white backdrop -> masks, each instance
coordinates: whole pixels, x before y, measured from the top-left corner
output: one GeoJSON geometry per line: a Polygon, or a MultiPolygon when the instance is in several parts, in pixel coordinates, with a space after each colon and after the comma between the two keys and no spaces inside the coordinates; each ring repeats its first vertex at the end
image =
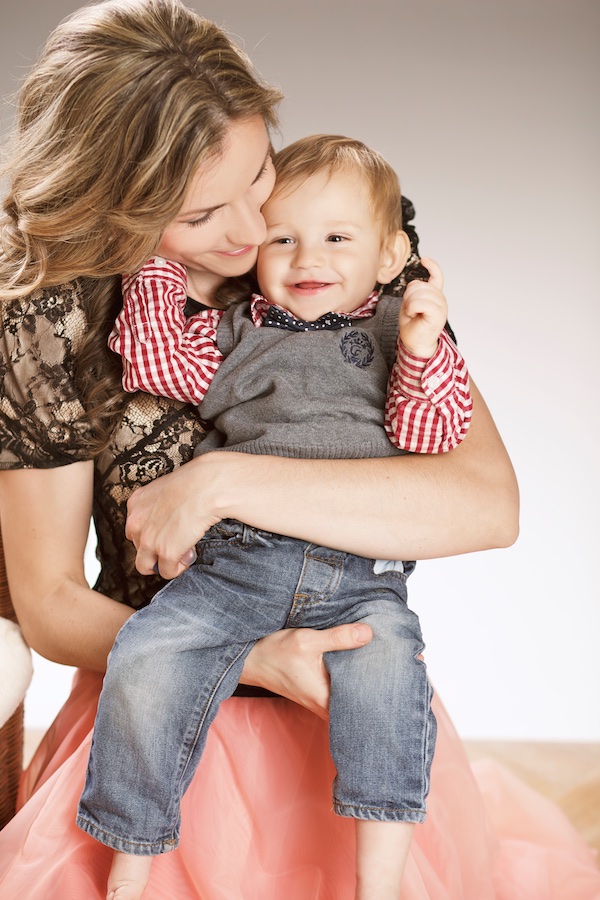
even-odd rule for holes
{"type": "MultiPolygon", "coordinates": [[[[598,329],[599,161],[600,7],[591,0],[423,0],[370,0],[365,4],[336,0],[305,0],[297,4],[256,0],[189,0],[200,11],[237,34],[263,74],[286,92],[280,145],[310,132],[329,131],[357,136],[381,150],[399,172],[405,193],[415,202],[422,251],[437,258],[444,269],[453,324],[472,373],[492,409],[518,473],[522,495],[522,534],[514,548],[420,564],[411,582],[412,603],[421,615],[431,676],[464,737],[600,741],[600,608],[595,544],[598,540],[598,329]]],[[[79,4],[74,0],[23,0],[2,12],[0,92],[8,97],[51,27],[79,4]]],[[[46,724],[66,690],[70,672],[39,663],[26,714],[31,725],[46,724]]]]}

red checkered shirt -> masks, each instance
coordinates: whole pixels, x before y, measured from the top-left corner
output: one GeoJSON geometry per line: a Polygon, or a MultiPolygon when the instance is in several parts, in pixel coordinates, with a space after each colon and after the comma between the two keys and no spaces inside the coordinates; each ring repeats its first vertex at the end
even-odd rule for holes
{"type": "MultiPolygon", "coordinates": [[[[109,347],[123,358],[123,387],[132,393],[137,390],[200,405],[223,358],[217,346],[217,329],[223,310],[205,309],[186,317],[184,310],[187,300],[187,280],[185,267],[155,256],[137,273],[123,278],[124,304],[109,338],[109,347]]],[[[396,359],[390,375],[384,419],[385,429],[392,443],[401,449],[416,453],[438,453],[452,449],[465,437],[470,422],[472,406],[466,363],[445,331],[441,335],[436,353],[428,360],[412,356],[398,339],[396,359]]],[[[270,304],[263,296],[252,295],[251,312],[255,326],[260,327],[270,304]]],[[[350,320],[372,316],[379,297],[374,293],[358,308],[347,315],[350,320]]]]}

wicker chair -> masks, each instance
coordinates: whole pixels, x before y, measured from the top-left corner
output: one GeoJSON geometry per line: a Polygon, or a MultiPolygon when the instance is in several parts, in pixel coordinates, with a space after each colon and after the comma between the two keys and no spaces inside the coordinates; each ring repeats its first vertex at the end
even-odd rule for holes
{"type": "MultiPolygon", "coordinates": [[[[0,829],[11,819],[15,812],[18,786],[23,763],[24,719],[24,709],[22,703],[11,717],[0,730],[0,829]]],[[[0,615],[15,621],[16,618],[12,604],[8,587],[2,542],[0,534],[0,615]]]]}

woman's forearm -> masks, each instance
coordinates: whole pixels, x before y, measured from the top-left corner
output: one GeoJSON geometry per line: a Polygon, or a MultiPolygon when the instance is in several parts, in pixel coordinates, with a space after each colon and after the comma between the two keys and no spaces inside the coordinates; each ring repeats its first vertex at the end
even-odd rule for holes
{"type": "Polygon", "coordinates": [[[236,518],[250,525],[369,557],[415,559],[433,558],[510,545],[518,534],[518,491],[512,465],[480,393],[473,386],[474,408],[472,424],[465,441],[453,451],[435,456],[407,456],[362,460],[304,460],[258,456],[229,452],[215,452],[200,456],[173,473],[134,492],[129,501],[128,534],[138,549],[136,564],[140,572],[149,574],[158,560],[162,576],[172,578],[186,567],[183,557],[213,524],[223,518],[236,518]]]}
{"type": "Polygon", "coordinates": [[[58,663],[104,671],[108,654],[119,629],[133,610],[89,588],[85,578],[83,561],[90,520],[93,472],[92,463],[76,463],[55,469],[0,472],[0,507],[5,558],[12,601],[23,633],[30,646],[44,656],[58,663]]]}
{"type": "Polygon", "coordinates": [[[512,465],[481,395],[473,388],[475,406],[472,426],[463,444],[453,451],[435,456],[415,455],[372,460],[319,461],[272,458],[262,461],[255,457],[237,459],[228,474],[226,460],[217,478],[222,487],[217,506],[221,515],[240,519],[248,524],[366,556],[412,559],[433,558],[510,545],[518,534],[518,490],[512,465]]]}
{"type": "Polygon", "coordinates": [[[53,662],[102,672],[106,671],[107,659],[119,629],[133,612],[131,608],[112,600],[85,586],[65,580],[55,587],[51,594],[41,597],[40,604],[45,610],[44,616],[32,615],[29,605],[16,601],[17,613],[25,639],[36,652],[53,662]]]}

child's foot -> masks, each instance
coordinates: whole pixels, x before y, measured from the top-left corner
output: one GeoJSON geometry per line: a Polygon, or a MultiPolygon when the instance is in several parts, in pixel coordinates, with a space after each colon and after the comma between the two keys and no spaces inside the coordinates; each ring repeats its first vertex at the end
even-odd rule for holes
{"type": "Polygon", "coordinates": [[[115,852],[109,876],[107,888],[107,900],[140,900],[146,887],[149,877],[152,861],[152,856],[140,856],[115,852]]]}

